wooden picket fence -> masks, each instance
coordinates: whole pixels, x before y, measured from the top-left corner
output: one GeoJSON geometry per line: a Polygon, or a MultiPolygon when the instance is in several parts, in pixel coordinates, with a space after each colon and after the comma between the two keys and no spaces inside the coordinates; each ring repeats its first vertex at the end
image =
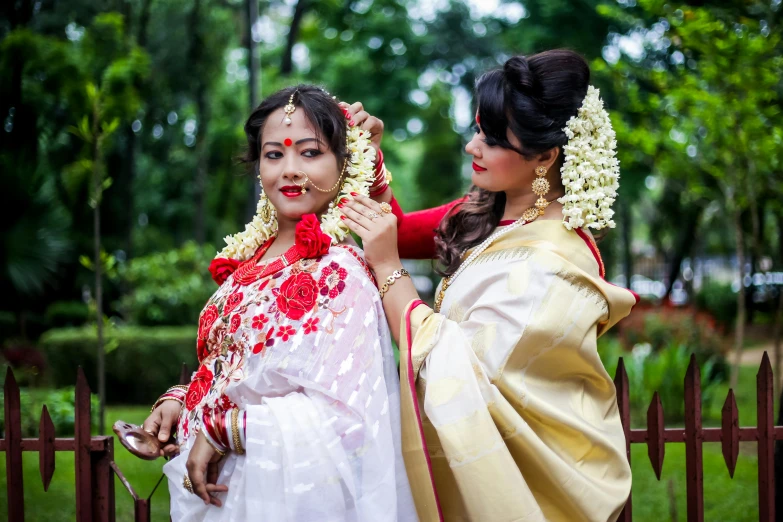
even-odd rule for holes
{"type": "MultiPolygon", "coordinates": [[[[737,406],[733,390],[729,392],[722,411],[721,428],[706,428],[702,427],[700,370],[693,355],[685,376],[685,428],[666,428],[660,397],[656,391],[648,410],[646,429],[631,429],[628,377],[622,359],[618,365],[615,381],[620,412],[626,436],[626,448],[629,461],[631,444],[647,444],[650,461],[659,481],[664,460],[666,444],[685,443],[686,454],[687,521],[704,522],[703,470],[702,447],[704,443],[721,443],[724,457],[729,473],[733,477],[739,450],[739,442],[756,442],[758,458],[758,491],[759,521],[775,522],[775,484],[774,451],[775,441],[783,440],[783,426],[775,426],[773,414],[773,375],[769,358],[765,352],[757,376],[757,425],[753,427],[739,427],[737,406]]],[[[139,497],[115,463],[113,436],[90,436],[90,389],[80,368],[76,379],[75,434],[74,438],[55,438],[53,424],[45,405],[42,410],[38,438],[22,439],[20,393],[13,372],[8,368],[4,387],[4,407],[6,423],[4,439],[0,439],[0,451],[5,451],[7,480],[8,522],[23,522],[25,517],[23,479],[22,451],[39,452],[39,468],[45,491],[48,487],[55,471],[55,451],[71,451],[75,453],[76,485],[76,521],[81,522],[115,522],[115,474],[134,500],[135,521],[142,522],[150,521],[150,502],[160,480],[148,497],[139,497]]],[[[625,522],[632,521],[632,498],[630,495],[619,520],[625,522]]],[[[187,383],[188,374],[183,366],[180,382],[187,383]]]]}

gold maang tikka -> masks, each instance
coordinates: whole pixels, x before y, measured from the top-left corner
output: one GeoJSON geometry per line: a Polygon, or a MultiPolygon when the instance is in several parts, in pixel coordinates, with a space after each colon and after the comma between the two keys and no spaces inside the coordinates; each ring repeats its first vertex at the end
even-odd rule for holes
{"type": "Polygon", "coordinates": [[[284,106],[284,112],[286,115],[284,121],[285,125],[291,125],[292,123],[290,116],[295,112],[296,108],[293,103],[294,97],[297,91],[293,92],[289,99],[288,104],[284,106]]]}

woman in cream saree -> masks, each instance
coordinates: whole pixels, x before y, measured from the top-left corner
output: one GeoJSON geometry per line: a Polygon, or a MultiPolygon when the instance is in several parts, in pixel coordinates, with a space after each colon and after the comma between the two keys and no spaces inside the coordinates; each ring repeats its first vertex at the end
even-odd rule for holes
{"type": "MultiPolygon", "coordinates": [[[[349,228],[362,237],[366,258],[379,282],[387,318],[400,348],[402,443],[407,472],[420,520],[526,521],[616,521],[630,492],[631,477],[613,384],[596,351],[597,338],[629,313],[636,301],[635,294],[605,282],[601,258],[587,227],[613,226],[610,207],[617,187],[617,165],[610,123],[595,89],[588,87],[589,72],[584,61],[569,50],[509,59],[502,71],[489,72],[477,83],[477,134],[465,149],[473,156],[474,187],[466,197],[440,209],[443,216],[434,240],[431,228],[415,230],[419,216],[393,212],[395,205],[358,196],[343,208],[349,228]],[[416,238],[418,251],[429,236],[447,275],[437,292],[434,308],[423,303],[400,264],[396,244],[398,224],[401,237],[416,238]]],[[[431,210],[420,222],[431,223],[431,210]]]]}

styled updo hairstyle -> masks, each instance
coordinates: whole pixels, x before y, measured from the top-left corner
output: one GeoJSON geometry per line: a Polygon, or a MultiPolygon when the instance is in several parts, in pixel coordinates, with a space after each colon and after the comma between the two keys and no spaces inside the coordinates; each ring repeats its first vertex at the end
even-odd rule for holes
{"type": "MultiPolygon", "coordinates": [[[[487,72],[478,79],[475,90],[480,124],[489,145],[513,150],[528,159],[555,147],[560,147],[561,153],[555,167],[559,173],[563,158],[562,147],[569,141],[563,130],[571,117],[576,115],[587,93],[590,76],[589,66],[579,54],[569,50],[550,50],[529,57],[515,56],[505,62],[503,68],[487,72]],[[507,129],[511,130],[522,145],[518,149],[507,139],[507,129]]],[[[437,228],[435,238],[437,257],[441,265],[437,270],[442,276],[451,276],[461,264],[461,254],[485,240],[498,225],[504,213],[506,196],[504,192],[492,192],[473,186],[468,192],[466,201],[456,206],[437,228]]]]}
{"type": "Polygon", "coordinates": [[[248,147],[244,155],[240,158],[240,162],[250,165],[254,173],[258,173],[258,164],[261,153],[261,137],[268,118],[272,113],[288,104],[291,95],[295,93],[293,103],[296,108],[304,112],[305,116],[314,128],[317,137],[335,154],[339,170],[348,154],[346,145],[347,121],[337,101],[330,96],[326,91],[319,87],[306,84],[300,84],[295,86],[285,88],[267,97],[250,115],[244,127],[248,143],[248,147]]]}

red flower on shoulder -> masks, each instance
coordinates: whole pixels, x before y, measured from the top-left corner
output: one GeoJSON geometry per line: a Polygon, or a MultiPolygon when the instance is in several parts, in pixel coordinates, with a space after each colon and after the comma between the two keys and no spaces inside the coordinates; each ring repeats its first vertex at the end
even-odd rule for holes
{"type": "Polygon", "coordinates": [[[324,255],[328,252],[332,242],[332,238],[322,232],[318,218],[313,214],[305,214],[296,226],[295,235],[295,245],[300,256],[304,259],[313,259],[324,255]]]}
{"type": "Polygon", "coordinates": [[[228,315],[242,302],[243,296],[243,292],[236,292],[229,295],[224,306],[223,311],[223,315],[228,315]]]}
{"type": "Polygon", "coordinates": [[[316,303],[318,288],[316,283],[312,276],[308,273],[299,273],[288,278],[280,287],[276,302],[279,310],[289,318],[295,320],[300,320],[304,315],[312,310],[316,303]]]}
{"type": "Polygon", "coordinates": [[[239,265],[241,261],[227,258],[214,258],[209,267],[209,271],[213,279],[218,285],[222,285],[226,280],[236,269],[239,265]]]}
{"type": "Polygon", "coordinates": [[[233,334],[237,331],[241,324],[241,317],[239,314],[235,314],[231,317],[230,324],[229,333],[233,334]]]}
{"type": "Polygon", "coordinates": [[[187,391],[185,403],[187,409],[190,410],[194,409],[201,401],[207,393],[211,386],[213,378],[213,373],[205,365],[201,365],[198,371],[191,382],[187,391]]]}

